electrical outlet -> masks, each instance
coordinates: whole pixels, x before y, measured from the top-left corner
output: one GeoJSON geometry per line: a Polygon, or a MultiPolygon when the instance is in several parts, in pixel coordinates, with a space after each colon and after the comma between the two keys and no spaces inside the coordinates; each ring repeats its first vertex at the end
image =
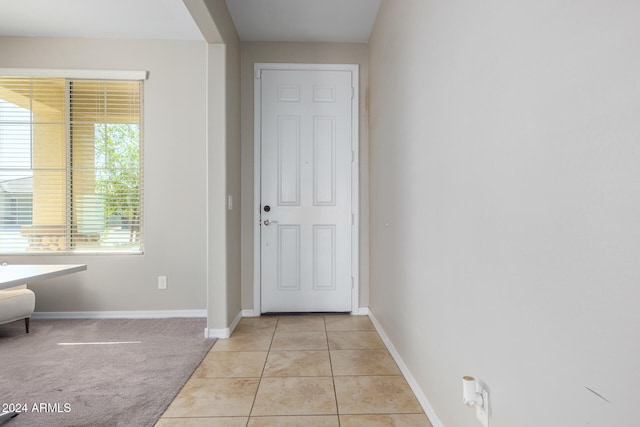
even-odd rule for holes
{"type": "Polygon", "coordinates": [[[166,290],[168,285],[167,280],[167,276],[159,276],[158,279],[158,289],[161,290],[166,290]]]}
{"type": "Polygon", "coordinates": [[[483,400],[483,404],[476,407],[476,414],[478,419],[484,427],[489,427],[489,402],[488,391],[483,387],[479,392],[481,393],[483,400]]]}

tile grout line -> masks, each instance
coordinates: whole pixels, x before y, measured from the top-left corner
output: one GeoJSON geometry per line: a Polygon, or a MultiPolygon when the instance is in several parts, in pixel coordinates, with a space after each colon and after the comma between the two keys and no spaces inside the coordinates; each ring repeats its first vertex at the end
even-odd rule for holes
{"type": "Polygon", "coordinates": [[[338,427],[342,426],[341,425],[340,417],[340,413],[338,405],[337,392],[335,382],[335,377],[333,369],[333,365],[331,355],[331,350],[330,350],[328,334],[326,322],[326,316],[323,316],[324,329],[325,335],[327,342],[327,349],[329,360],[332,381],[334,394],[334,398],[336,407],[336,412],[338,423],[338,427]]]}
{"type": "Polygon", "coordinates": [[[263,379],[267,361],[268,361],[277,328],[278,324],[280,320],[280,317],[277,317],[276,323],[273,330],[272,335],[267,352],[263,366],[258,383],[258,384],[247,420],[247,424],[246,427],[248,427],[254,408],[257,397],[258,392],[263,379]]]}

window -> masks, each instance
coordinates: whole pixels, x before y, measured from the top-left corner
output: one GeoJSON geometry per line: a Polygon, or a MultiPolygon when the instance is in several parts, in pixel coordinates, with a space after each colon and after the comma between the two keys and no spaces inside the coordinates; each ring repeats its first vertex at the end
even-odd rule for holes
{"type": "Polygon", "coordinates": [[[37,253],[126,252],[141,253],[143,248],[142,99],[143,84],[141,80],[99,80],[31,77],[0,77],[0,254],[37,253]]]}

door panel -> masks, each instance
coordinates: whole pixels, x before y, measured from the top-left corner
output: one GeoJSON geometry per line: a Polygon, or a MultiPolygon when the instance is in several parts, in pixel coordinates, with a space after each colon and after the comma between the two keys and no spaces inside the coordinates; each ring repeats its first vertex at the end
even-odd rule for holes
{"type": "Polygon", "coordinates": [[[351,178],[352,156],[352,79],[350,71],[337,71],[263,70],[261,80],[261,208],[269,205],[269,211],[261,210],[261,312],[351,311],[351,207],[352,189],[351,178]]]}

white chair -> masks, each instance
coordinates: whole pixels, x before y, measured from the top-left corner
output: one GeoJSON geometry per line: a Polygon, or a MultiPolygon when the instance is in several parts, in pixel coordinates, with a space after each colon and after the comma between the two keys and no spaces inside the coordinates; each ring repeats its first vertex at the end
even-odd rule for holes
{"type": "Polygon", "coordinates": [[[7,323],[24,319],[26,329],[26,333],[29,333],[29,320],[35,308],[35,294],[30,290],[26,288],[26,285],[0,290],[0,324],[7,323]]]}

